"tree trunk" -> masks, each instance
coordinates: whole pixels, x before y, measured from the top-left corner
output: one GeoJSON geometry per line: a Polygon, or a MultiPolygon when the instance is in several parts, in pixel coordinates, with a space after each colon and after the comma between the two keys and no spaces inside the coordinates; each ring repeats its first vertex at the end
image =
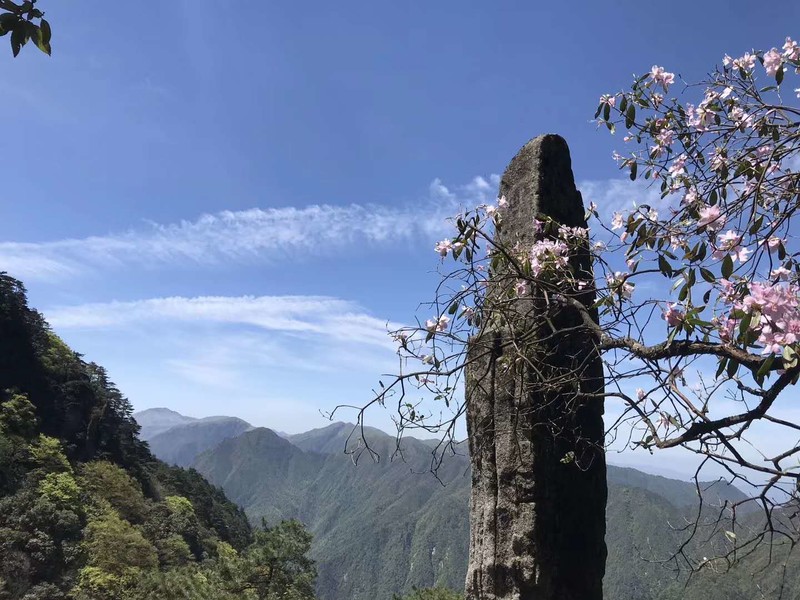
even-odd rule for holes
{"type": "MultiPolygon", "coordinates": [[[[579,316],[565,307],[543,320],[545,309],[535,289],[530,298],[519,302],[520,319],[515,327],[488,325],[470,343],[466,381],[467,419],[472,466],[471,525],[470,552],[466,588],[467,600],[602,600],[602,581],[605,569],[605,510],[607,495],[602,398],[585,398],[603,391],[603,368],[590,337],[581,329],[579,316]],[[517,342],[514,351],[507,345],[511,339],[517,342]],[[521,355],[527,360],[513,360],[521,355]]],[[[545,215],[564,225],[586,227],[582,199],[574,184],[568,147],[562,138],[551,134],[529,141],[509,165],[499,188],[508,201],[497,240],[504,246],[528,248],[535,241],[534,218],[545,215]]],[[[569,259],[585,273],[592,273],[588,249],[569,259]]],[[[577,296],[586,307],[594,301],[591,286],[577,296]]]]}

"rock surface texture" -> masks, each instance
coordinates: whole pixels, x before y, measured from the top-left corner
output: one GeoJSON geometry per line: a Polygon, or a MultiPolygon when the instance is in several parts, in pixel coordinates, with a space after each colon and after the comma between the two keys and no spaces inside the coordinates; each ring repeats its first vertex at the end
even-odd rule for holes
{"type": "MultiPolygon", "coordinates": [[[[601,600],[606,556],[605,536],[606,470],[603,444],[602,364],[577,309],[567,306],[555,308],[544,300],[546,291],[536,286],[528,298],[513,303],[511,323],[487,324],[470,342],[466,379],[467,413],[472,471],[470,552],[465,594],[469,600],[601,600]]],[[[499,191],[508,201],[496,239],[505,247],[529,248],[538,239],[533,219],[547,216],[568,227],[586,227],[582,198],[574,183],[568,146],[559,135],[543,135],[528,142],[506,168],[499,191]]],[[[591,282],[591,267],[588,248],[569,258],[573,267],[591,282]]],[[[588,307],[595,301],[592,284],[570,296],[588,307]]],[[[503,272],[490,276],[502,288],[503,272]]]]}

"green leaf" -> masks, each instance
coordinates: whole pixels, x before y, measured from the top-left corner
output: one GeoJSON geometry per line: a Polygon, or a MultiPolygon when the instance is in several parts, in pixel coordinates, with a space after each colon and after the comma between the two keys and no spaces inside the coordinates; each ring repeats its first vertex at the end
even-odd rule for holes
{"type": "Polygon", "coordinates": [[[721,271],[723,278],[728,279],[730,278],[733,272],[733,263],[732,259],[730,255],[726,255],[722,262],[721,271]]]}
{"type": "Polygon", "coordinates": [[[457,310],[459,305],[457,301],[451,304],[447,312],[451,315],[455,314],[457,310]]]}
{"type": "Polygon", "coordinates": [[[28,29],[25,21],[19,21],[15,25],[11,35],[11,45],[14,58],[18,55],[21,49],[28,40],[28,29]]]}
{"type": "Polygon", "coordinates": [[[41,41],[43,46],[40,46],[40,49],[46,48],[45,52],[49,55],[51,54],[51,48],[50,43],[52,35],[51,28],[49,24],[45,19],[41,19],[40,23],[41,41]]]}
{"type": "Polygon", "coordinates": [[[44,43],[43,39],[43,35],[41,29],[31,22],[27,22],[28,32],[29,37],[40,50],[45,53],[50,55],[50,50],[49,45],[44,43]]]}
{"type": "Polygon", "coordinates": [[[606,103],[603,109],[603,118],[606,122],[610,120],[610,105],[606,103]]]}
{"type": "Polygon", "coordinates": [[[659,269],[665,277],[670,277],[673,275],[673,271],[672,267],[664,257],[663,255],[659,255],[658,259],[658,263],[659,269]]]}
{"type": "Polygon", "coordinates": [[[15,25],[19,20],[17,16],[11,13],[4,13],[0,15],[0,36],[3,36],[13,30],[15,25]]]}
{"type": "Polygon", "coordinates": [[[626,118],[625,122],[626,128],[630,129],[635,122],[635,104],[631,103],[628,107],[625,116],[626,118]]]}
{"type": "Polygon", "coordinates": [[[720,379],[719,378],[724,371],[726,367],[727,359],[726,357],[721,357],[723,358],[720,358],[718,367],[715,376],[716,379],[720,379]]]}
{"type": "Polygon", "coordinates": [[[703,279],[707,282],[712,284],[716,282],[716,278],[713,273],[708,269],[701,267],[700,272],[703,279]]]}
{"type": "Polygon", "coordinates": [[[731,378],[735,377],[739,367],[739,362],[734,359],[730,358],[728,361],[727,372],[728,377],[731,378]]]}
{"type": "Polygon", "coordinates": [[[747,313],[740,323],[739,328],[740,335],[745,335],[750,328],[752,321],[752,313],[747,313]]]}
{"type": "Polygon", "coordinates": [[[757,372],[757,376],[762,378],[767,375],[770,371],[775,359],[775,354],[770,354],[762,363],[757,372]]]}
{"type": "Polygon", "coordinates": [[[779,85],[782,83],[784,76],[784,70],[783,66],[780,66],[775,75],[777,85],[779,85]]]}
{"type": "Polygon", "coordinates": [[[638,163],[636,161],[632,161],[630,165],[630,178],[633,182],[636,179],[638,167],[638,163]]]}

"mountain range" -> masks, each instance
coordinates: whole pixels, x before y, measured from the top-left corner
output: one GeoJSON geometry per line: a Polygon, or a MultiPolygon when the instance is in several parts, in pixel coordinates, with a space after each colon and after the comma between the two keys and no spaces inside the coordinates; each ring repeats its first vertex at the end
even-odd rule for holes
{"type": "MultiPolygon", "coordinates": [[[[338,423],[296,435],[280,435],[264,427],[255,428],[236,418],[191,419],[164,409],[141,413],[150,439],[153,452],[165,461],[193,467],[242,507],[252,522],[276,523],[282,519],[300,518],[313,534],[312,555],[318,566],[317,594],[321,600],[387,599],[416,587],[443,586],[458,590],[463,586],[468,554],[468,515],[470,472],[466,450],[457,448],[444,459],[434,475],[431,471],[434,448],[430,441],[406,437],[398,449],[395,438],[379,430],[338,423]]],[[[694,483],[648,474],[634,469],[608,466],[609,498],[607,517],[609,555],[605,585],[608,600],[665,600],[675,598],[727,599],[736,597],[759,598],[765,588],[745,574],[726,574],[725,586],[699,586],[711,576],[694,577],[686,588],[687,576],[670,557],[688,535],[681,528],[698,508],[698,490],[694,483]],[[726,590],[724,595],[715,595],[716,590],[726,590]]],[[[700,483],[705,505],[712,507],[746,498],[741,491],[723,481],[700,483]]]]}

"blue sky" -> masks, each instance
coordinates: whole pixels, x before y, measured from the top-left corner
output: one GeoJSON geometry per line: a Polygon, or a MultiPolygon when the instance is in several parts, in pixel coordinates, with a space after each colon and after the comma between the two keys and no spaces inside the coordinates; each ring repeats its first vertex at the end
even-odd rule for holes
{"type": "MultiPolygon", "coordinates": [[[[630,201],[638,192],[621,181],[610,154],[621,143],[590,123],[599,95],[622,87],[656,63],[696,81],[726,54],[779,45],[800,17],[798,4],[725,2],[699,10],[696,2],[644,5],[640,2],[267,2],[214,3],[201,0],[165,2],[145,11],[138,3],[41,0],[54,31],[52,59],[29,47],[16,60],[0,45],[5,149],[0,216],[0,266],[27,283],[31,301],[73,347],[104,366],[138,409],[165,405],[190,415],[235,414],[258,424],[292,432],[326,424],[318,411],[367,400],[379,374],[394,366],[384,324],[410,322],[419,302],[430,299],[437,259],[431,246],[448,232],[444,219],[457,208],[495,198],[497,175],[526,140],[542,132],[559,132],[571,145],[574,171],[586,198],[604,207],[630,201]]],[[[386,427],[388,415],[375,413],[373,424],[386,427]]]]}

